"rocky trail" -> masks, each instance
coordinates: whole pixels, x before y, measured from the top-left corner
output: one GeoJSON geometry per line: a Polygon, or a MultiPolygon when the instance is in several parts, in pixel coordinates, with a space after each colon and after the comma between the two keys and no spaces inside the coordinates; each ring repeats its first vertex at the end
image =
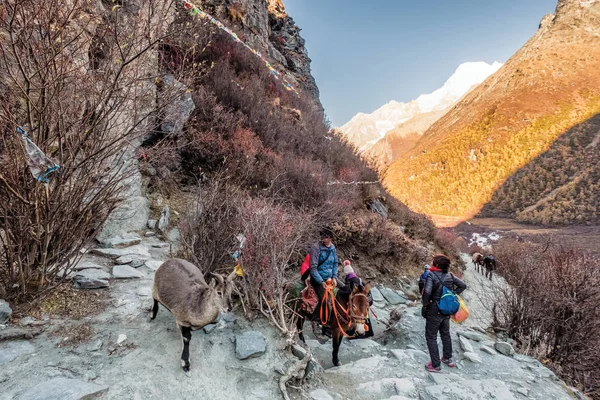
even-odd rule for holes
{"type": "MultiPolygon", "coordinates": [[[[20,321],[28,329],[42,329],[42,333],[30,340],[0,341],[0,399],[156,399],[281,399],[278,383],[281,372],[298,359],[284,348],[286,344],[276,330],[260,319],[250,322],[235,314],[223,314],[218,323],[194,332],[190,347],[192,368],[189,377],[183,373],[179,364],[181,341],[173,316],[161,306],[156,321],[148,322],[153,272],[169,256],[169,244],[154,237],[134,237],[114,241],[113,248],[94,249],[85,255],[73,280],[77,286],[88,288],[109,286],[106,310],[96,315],[76,320],[52,318],[40,321],[27,318],[20,321]],[[72,341],[82,330],[88,333],[78,341],[72,341]]],[[[478,302],[489,297],[490,283],[470,265],[464,275],[469,288],[464,297],[470,304],[472,316],[463,326],[451,325],[457,368],[436,374],[426,372],[423,366],[428,360],[424,338],[424,321],[420,315],[420,305],[405,298],[402,292],[384,288],[374,289],[374,310],[379,319],[374,322],[375,340],[344,340],[340,352],[341,368],[331,365],[331,342],[321,343],[310,332],[310,324],[306,324],[307,344],[322,368],[311,362],[305,391],[289,390],[293,399],[334,399],[568,399],[574,396],[551,372],[534,359],[516,354],[509,343],[497,342],[483,330],[489,320],[488,304],[478,302]],[[400,320],[386,330],[390,314],[400,315],[400,320]]],[[[0,338],[3,332],[20,328],[0,325],[0,338]]],[[[295,355],[302,357],[302,349],[296,347],[295,355]]]]}

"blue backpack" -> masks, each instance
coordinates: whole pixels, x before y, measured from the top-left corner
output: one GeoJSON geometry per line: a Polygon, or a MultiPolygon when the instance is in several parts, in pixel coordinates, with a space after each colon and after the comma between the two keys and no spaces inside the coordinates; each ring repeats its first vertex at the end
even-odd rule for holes
{"type": "Polygon", "coordinates": [[[442,290],[441,291],[441,297],[437,304],[438,308],[443,315],[453,315],[457,313],[460,307],[460,304],[457,295],[451,290],[446,287],[442,283],[436,275],[432,273],[431,276],[435,276],[438,281],[439,286],[438,291],[442,290]]]}

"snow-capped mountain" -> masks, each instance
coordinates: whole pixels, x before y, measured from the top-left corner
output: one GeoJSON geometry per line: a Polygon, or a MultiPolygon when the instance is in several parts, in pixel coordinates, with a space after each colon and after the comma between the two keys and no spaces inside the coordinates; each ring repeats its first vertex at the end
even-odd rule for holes
{"type": "Polygon", "coordinates": [[[392,100],[371,114],[358,113],[347,123],[338,129],[354,144],[363,152],[367,151],[381,139],[385,137],[386,133],[403,123],[419,115],[436,111],[446,110],[452,106],[467,93],[500,68],[503,64],[496,62],[490,65],[485,62],[468,62],[460,65],[455,72],[445,83],[443,87],[429,94],[420,95],[416,100],[405,103],[392,100]]]}

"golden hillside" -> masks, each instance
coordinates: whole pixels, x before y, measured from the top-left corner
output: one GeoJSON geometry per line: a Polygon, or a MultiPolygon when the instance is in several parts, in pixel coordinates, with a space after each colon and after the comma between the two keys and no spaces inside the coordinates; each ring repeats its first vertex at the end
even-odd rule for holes
{"type": "MultiPolygon", "coordinates": [[[[391,166],[386,173],[385,182],[393,194],[416,210],[430,214],[462,217],[474,215],[492,199],[494,193],[507,179],[551,147],[556,140],[572,127],[587,120],[600,112],[600,3],[560,0],[554,15],[544,17],[536,34],[498,71],[467,96],[427,131],[416,147],[391,166]]],[[[550,190],[556,189],[562,183],[550,182],[550,190]]]]}

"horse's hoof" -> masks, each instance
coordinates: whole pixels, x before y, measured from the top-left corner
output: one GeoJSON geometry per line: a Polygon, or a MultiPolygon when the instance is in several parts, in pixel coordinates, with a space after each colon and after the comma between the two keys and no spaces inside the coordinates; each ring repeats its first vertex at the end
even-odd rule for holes
{"type": "Polygon", "coordinates": [[[337,361],[333,361],[334,366],[337,367],[342,366],[342,364],[339,360],[337,361]]]}

